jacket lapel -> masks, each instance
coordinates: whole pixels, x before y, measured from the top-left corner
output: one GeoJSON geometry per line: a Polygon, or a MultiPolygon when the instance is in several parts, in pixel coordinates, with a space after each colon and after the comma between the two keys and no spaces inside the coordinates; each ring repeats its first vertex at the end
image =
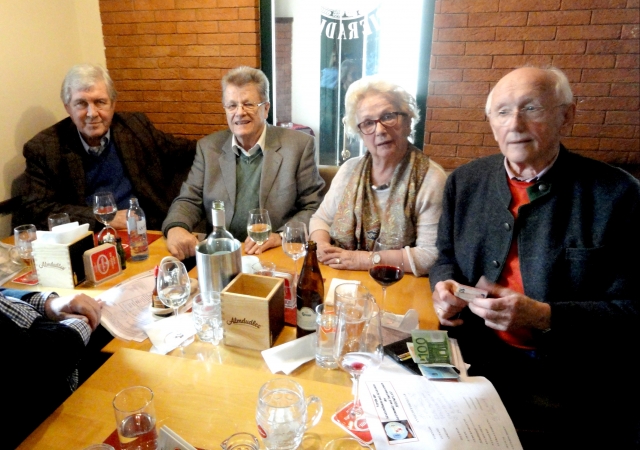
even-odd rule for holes
{"type": "Polygon", "coordinates": [[[266,201],[273,186],[276,177],[282,163],[282,157],[279,153],[281,146],[281,144],[276,132],[271,125],[267,125],[267,128],[265,140],[265,148],[263,154],[263,162],[260,185],[260,195],[259,202],[261,208],[267,208],[266,201]]]}
{"type": "Polygon", "coordinates": [[[234,214],[236,193],[236,156],[232,148],[233,136],[230,132],[228,138],[222,147],[222,154],[219,159],[220,171],[222,175],[224,185],[228,194],[229,202],[225,204],[225,218],[226,226],[229,227],[234,214]]]}
{"type": "Polygon", "coordinates": [[[81,143],[79,134],[77,128],[69,118],[69,126],[66,132],[69,138],[59,140],[65,145],[61,150],[61,154],[68,171],[67,178],[71,183],[83,205],[85,201],[86,189],[85,174],[83,162],[83,156],[84,148],[81,143]]]}

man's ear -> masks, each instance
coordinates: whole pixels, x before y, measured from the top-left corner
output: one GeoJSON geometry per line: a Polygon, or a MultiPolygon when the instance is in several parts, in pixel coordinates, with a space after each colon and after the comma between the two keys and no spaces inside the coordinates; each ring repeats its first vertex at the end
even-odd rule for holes
{"type": "Polygon", "coordinates": [[[571,103],[567,108],[565,112],[563,117],[563,121],[561,127],[561,133],[564,135],[568,135],[571,130],[571,126],[573,125],[575,117],[576,107],[575,103],[571,103]]]}

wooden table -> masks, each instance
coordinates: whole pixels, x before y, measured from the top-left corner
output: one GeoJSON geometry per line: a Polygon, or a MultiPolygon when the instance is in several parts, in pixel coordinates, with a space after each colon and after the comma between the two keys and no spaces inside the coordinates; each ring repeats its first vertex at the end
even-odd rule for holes
{"type": "MultiPolygon", "coordinates": [[[[81,449],[90,444],[103,442],[115,429],[115,420],[111,402],[117,392],[124,388],[135,385],[149,386],[154,392],[157,422],[158,429],[165,424],[196,447],[207,449],[219,449],[219,443],[234,432],[245,431],[258,436],[255,420],[255,411],[258,392],[261,385],[276,376],[266,372],[181,358],[173,358],[130,349],[121,349],[114,355],[21,444],[20,449],[41,450],[58,450],[81,449]]],[[[340,386],[306,380],[296,379],[302,386],[306,395],[316,395],[322,399],[324,412],[319,424],[307,432],[300,448],[321,450],[329,440],[348,435],[331,422],[331,415],[343,403],[351,398],[350,385],[340,386]]]]}

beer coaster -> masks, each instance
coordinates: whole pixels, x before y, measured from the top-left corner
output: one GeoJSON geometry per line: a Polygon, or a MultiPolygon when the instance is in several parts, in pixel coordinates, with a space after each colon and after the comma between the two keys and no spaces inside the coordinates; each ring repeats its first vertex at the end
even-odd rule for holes
{"type": "Polygon", "coordinates": [[[29,275],[30,277],[33,272],[33,270],[32,270],[21,275],[12,280],[12,282],[20,284],[31,285],[29,286],[34,286],[38,284],[38,280],[36,279],[32,281],[28,281],[29,275]]]}

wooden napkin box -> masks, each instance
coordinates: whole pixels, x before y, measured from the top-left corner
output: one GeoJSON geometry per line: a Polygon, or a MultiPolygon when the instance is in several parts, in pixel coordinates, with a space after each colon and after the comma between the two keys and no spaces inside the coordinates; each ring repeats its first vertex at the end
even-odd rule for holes
{"type": "Polygon", "coordinates": [[[280,278],[250,274],[240,273],[221,291],[221,305],[225,345],[258,350],[265,350],[272,346],[284,326],[284,280],[280,278]]]}
{"type": "Polygon", "coordinates": [[[85,281],[86,278],[83,257],[84,252],[94,247],[93,233],[89,230],[88,232],[69,244],[49,243],[44,243],[37,239],[32,242],[32,246],[37,274],[40,285],[52,287],[67,288],[73,289],[77,285],[85,281]]]}

